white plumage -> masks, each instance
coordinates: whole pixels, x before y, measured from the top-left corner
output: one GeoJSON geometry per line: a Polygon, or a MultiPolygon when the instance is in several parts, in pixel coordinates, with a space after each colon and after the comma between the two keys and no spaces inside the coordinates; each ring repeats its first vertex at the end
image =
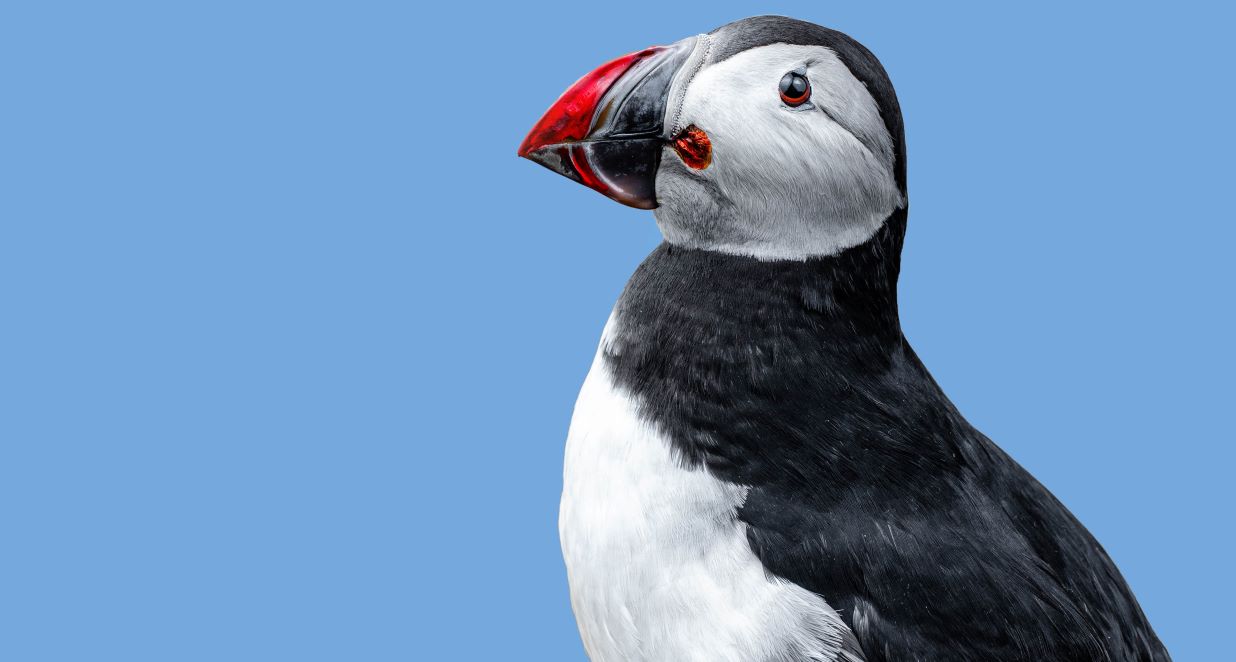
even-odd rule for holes
{"type": "MultiPolygon", "coordinates": [[[[560,536],[571,589],[571,601],[591,662],[738,662],[794,660],[830,661],[848,659],[839,653],[849,629],[822,598],[800,587],[769,575],[749,547],[744,526],[735,516],[747,488],[715,480],[705,469],[684,469],[672,456],[669,445],[650,424],[639,417],[631,400],[615,389],[599,350],[578,398],[567,441],[560,519],[560,536]]],[[[612,326],[621,322],[612,316],[600,345],[604,348],[612,326]]]]}

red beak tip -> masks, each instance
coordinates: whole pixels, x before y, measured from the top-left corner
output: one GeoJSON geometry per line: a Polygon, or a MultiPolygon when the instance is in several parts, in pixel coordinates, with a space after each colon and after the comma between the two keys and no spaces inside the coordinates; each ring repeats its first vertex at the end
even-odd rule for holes
{"type": "MultiPolygon", "coordinates": [[[[639,133],[616,136],[610,129],[611,113],[620,114],[625,103],[644,80],[661,65],[659,60],[644,68],[638,79],[615,93],[620,95],[599,111],[600,104],[618,81],[642,61],[669,52],[679,58],[670,62],[677,67],[690,51],[683,48],[650,47],[609,61],[581,78],[565,91],[535,124],[517,149],[517,154],[597,191],[625,205],[642,209],[656,208],[649,167],[654,171],[659,160],[661,143],[645,128],[639,133]]],[[[664,103],[665,91],[657,87],[646,104],[664,103]]],[[[663,87],[667,84],[662,77],[657,84],[663,87]]]]}
{"type": "Polygon", "coordinates": [[[615,81],[636,63],[661,51],[663,47],[653,47],[626,55],[610,61],[576,81],[546,112],[536,124],[520,146],[519,155],[525,156],[547,145],[583,140],[590,131],[597,104],[605,93],[615,81]]]}

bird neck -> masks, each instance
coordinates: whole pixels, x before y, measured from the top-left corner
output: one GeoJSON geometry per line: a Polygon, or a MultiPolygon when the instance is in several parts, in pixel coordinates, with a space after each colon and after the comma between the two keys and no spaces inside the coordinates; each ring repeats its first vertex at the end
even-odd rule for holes
{"type": "Polygon", "coordinates": [[[766,261],[755,258],[662,244],[641,265],[631,279],[617,307],[619,321],[631,333],[652,332],[702,340],[724,334],[727,341],[753,347],[778,342],[778,334],[809,332],[821,341],[874,348],[899,344],[901,338],[896,289],[906,218],[905,208],[895,211],[870,240],[835,255],[804,260],[766,261]]]}
{"type": "Polygon", "coordinates": [[[798,261],[771,261],[662,244],[640,265],[620,299],[603,345],[605,366],[616,386],[637,401],[641,414],[667,432],[679,456],[690,466],[723,452],[757,449],[768,439],[835,449],[838,453],[861,454],[852,446],[863,441],[833,423],[845,419],[881,420],[888,402],[910,403],[911,417],[927,414],[942,396],[903,339],[897,313],[896,286],[899,253],[904,229],[904,212],[899,212],[869,241],[834,256],[798,261]]]}

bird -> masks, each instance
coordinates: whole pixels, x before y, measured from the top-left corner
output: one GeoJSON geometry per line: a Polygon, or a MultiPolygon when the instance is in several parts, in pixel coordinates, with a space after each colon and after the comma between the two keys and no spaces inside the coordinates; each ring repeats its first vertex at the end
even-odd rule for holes
{"type": "Polygon", "coordinates": [[[1043,485],[961,415],[908,344],[899,322],[897,284],[908,215],[906,148],[898,97],[881,63],[866,47],[842,32],[786,17],[758,16],[608,61],[568,88],[527,134],[517,153],[632,208],[652,210],[664,240],[636,269],[613,308],[573,410],[566,441],[558,528],[574,616],[591,662],[1164,661],[1171,660],[1116,565],[1088,530],[1043,485]]]}

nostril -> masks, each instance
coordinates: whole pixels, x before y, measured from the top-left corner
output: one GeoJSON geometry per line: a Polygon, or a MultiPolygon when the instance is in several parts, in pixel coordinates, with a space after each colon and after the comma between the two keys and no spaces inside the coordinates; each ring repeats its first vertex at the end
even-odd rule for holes
{"type": "Polygon", "coordinates": [[[676,152],[686,165],[694,169],[701,170],[707,168],[711,162],[711,142],[706,132],[692,124],[681,131],[671,141],[676,152]]]}

